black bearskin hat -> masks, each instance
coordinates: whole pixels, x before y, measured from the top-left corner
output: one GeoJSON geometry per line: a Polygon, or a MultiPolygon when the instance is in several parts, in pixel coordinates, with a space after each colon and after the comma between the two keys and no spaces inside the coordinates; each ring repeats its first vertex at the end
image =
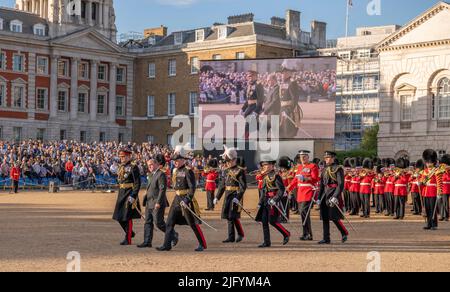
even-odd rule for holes
{"type": "Polygon", "coordinates": [[[423,155],[423,159],[425,163],[432,163],[436,164],[438,161],[438,157],[437,152],[431,149],[428,149],[424,151],[423,155]]]}

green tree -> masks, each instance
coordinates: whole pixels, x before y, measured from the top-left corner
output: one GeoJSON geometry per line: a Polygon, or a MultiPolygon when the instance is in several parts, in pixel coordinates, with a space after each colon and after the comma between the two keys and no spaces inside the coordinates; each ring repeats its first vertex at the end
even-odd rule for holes
{"type": "Polygon", "coordinates": [[[377,153],[378,145],[378,141],[379,125],[377,124],[371,128],[366,130],[362,139],[361,148],[363,150],[368,151],[372,151],[376,153],[377,153]]]}

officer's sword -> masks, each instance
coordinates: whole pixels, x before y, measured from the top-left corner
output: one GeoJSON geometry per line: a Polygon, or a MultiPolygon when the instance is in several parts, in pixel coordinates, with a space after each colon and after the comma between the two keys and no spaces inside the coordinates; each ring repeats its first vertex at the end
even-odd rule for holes
{"type": "Polygon", "coordinates": [[[256,219],[244,208],[240,202],[234,202],[233,200],[233,203],[240,207],[242,210],[243,211],[253,220],[256,221],[256,219]]]}
{"type": "Polygon", "coordinates": [[[285,213],[281,210],[277,204],[275,204],[271,207],[275,207],[280,213],[287,222],[288,224],[290,221],[287,217],[285,213]]]}
{"type": "Polygon", "coordinates": [[[312,207],[314,203],[314,199],[317,193],[317,190],[315,190],[310,204],[306,215],[305,218],[304,223],[303,221],[303,226],[305,226],[307,222],[307,218],[308,218],[312,209],[312,207]]]}
{"type": "Polygon", "coordinates": [[[187,210],[196,218],[208,227],[217,232],[218,232],[218,230],[210,225],[202,219],[188,206],[183,202],[181,202],[180,205],[183,208],[187,210]]]}
{"type": "Polygon", "coordinates": [[[333,204],[341,214],[352,229],[355,232],[357,232],[353,225],[351,223],[345,215],[342,210],[338,205],[333,203],[333,204]]]}

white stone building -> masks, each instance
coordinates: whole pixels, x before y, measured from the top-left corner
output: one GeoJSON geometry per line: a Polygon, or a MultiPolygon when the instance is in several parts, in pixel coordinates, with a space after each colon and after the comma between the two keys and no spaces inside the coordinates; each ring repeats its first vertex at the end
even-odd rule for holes
{"type": "Polygon", "coordinates": [[[429,148],[435,149],[441,153],[450,153],[450,3],[440,2],[410,22],[397,32],[387,38],[377,46],[380,56],[381,78],[381,100],[379,146],[379,157],[396,157],[406,156],[413,160],[420,158],[424,149],[429,148]]]}

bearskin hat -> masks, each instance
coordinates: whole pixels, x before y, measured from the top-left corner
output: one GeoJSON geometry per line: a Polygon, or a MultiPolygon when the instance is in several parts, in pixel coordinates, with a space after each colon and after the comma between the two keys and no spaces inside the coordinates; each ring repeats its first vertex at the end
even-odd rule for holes
{"type": "Polygon", "coordinates": [[[448,165],[446,166],[450,166],[450,156],[449,154],[445,154],[445,156],[444,154],[440,160],[440,163],[443,164],[448,165]]]}
{"type": "Polygon", "coordinates": [[[395,161],[395,167],[402,169],[405,169],[410,165],[406,163],[408,162],[403,158],[400,158],[395,161]]]}
{"type": "Polygon", "coordinates": [[[415,168],[423,170],[425,166],[425,164],[423,160],[421,159],[420,158],[417,162],[416,161],[415,168]]]}
{"type": "Polygon", "coordinates": [[[422,156],[425,163],[432,163],[436,164],[438,161],[438,157],[437,152],[431,149],[428,149],[423,152],[423,156],[422,156]]]}
{"type": "Polygon", "coordinates": [[[351,168],[355,168],[357,166],[357,162],[356,158],[350,158],[349,162],[351,167],[351,168]]]}
{"type": "Polygon", "coordinates": [[[347,158],[345,159],[343,164],[344,168],[350,168],[352,167],[350,162],[350,158],[347,158]]]}
{"type": "Polygon", "coordinates": [[[278,162],[278,167],[280,168],[287,169],[291,169],[293,164],[291,159],[289,157],[285,156],[284,156],[280,158],[278,162]]]}
{"type": "Polygon", "coordinates": [[[366,158],[368,159],[364,159],[362,166],[365,169],[373,169],[373,163],[372,159],[366,158]]]}
{"type": "Polygon", "coordinates": [[[208,167],[212,168],[216,168],[218,167],[218,163],[217,159],[214,158],[214,159],[209,160],[207,166],[208,164],[208,167]]]}

